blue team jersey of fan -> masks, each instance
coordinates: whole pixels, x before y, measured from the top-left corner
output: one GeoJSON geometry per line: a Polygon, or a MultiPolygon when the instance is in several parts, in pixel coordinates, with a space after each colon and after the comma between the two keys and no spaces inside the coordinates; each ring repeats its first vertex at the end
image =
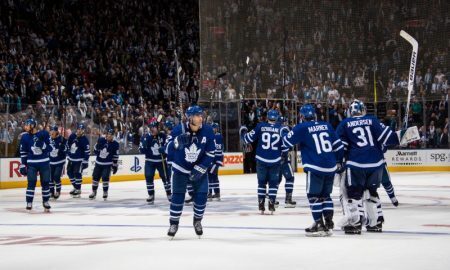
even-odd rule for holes
{"type": "Polygon", "coordinates": [[[48,131],[43,130],[34,134],[26,133],[22,136],[20,143],[20,148],[21,164],[26,165],[40,166],[44,166],[49,165],[49,152],[51,151],[50,142],[50,137],[48,131]]]}
{"type": "Polygon", "coordinates": [[[56,138],[50,138],[50,145],[51,149],[50,154],[50,165],[53,165],[64,164],[66,159],[66,139],[61,136],[57,136],[56,138]]]}
{"type": "Polygon", "coordinates": [[[224,147],[223,142],[223,135],[222,137],[221,133],[216,133],[215,136],[215,154],[214,163],[219,164],[217,165],[223,166],[224,155],[223,152],[224,147]]]}
{"type": "Polygon", "coordinates": [[[86,136],[81,136],[79,137],[74,133],[69,136],[69,137],[67,141],[67,145],[68,157],[69,160],[75,162],[82,162],[87,163],[89,159],[90,151],[90,147],[89,142],[86,136]]]}
{"type": "Polygon", "coordinates": [[[146,134],[142,136],[141,141],[139,146],[139,150],[141,154],[145,154],[145,157],[146,161],[155,162],[162,162],[162,157],[160,152],[159,151],[160,147],[164,147],[164,144],[166,140],[166,135],[163,133],[158,133],[155,137],[151,134],[146,134]]]}
{"type": "Polygon", "coordinates": [[[119,144],[117,141],[113,140],[110,142],[107,141],[106,138],[100,137],[102,138],[99,138],[95,146],[94,147],[94,152],[96,156],[96,164],[103,165],[108,165],[117,164],[119,156],[119,144]]]}
{"type": "Polygon", "coordinates": [[[387,145],[397,145],[399,142],[396,133],[388,127],[382,124],[378,119],[373,116],[366,115],[366,116],[351,117],[346,119],[341,122],[337,129],[338,135],[343,142],[346,153],[346,166],[351,168],[370,169],[376,169],[382,167],[384,163],[383,150],[387,145]]]}
{"type": "Polygon", "coordinates": [[[201,165],[205,168],[210,167],[215,157],[215,151],[216,149],[214,139],[214,133],[212,128],[210,125],[204,124],[202,126],[197,132],[192,132],[189,127],[188,123],[183,123],[178,125],[174,128],[169,136],[166,148],[166,154],[171,155],[172,163],[172,169],[183,174],[189,174],[195,165],[201,165]],[[182,134],[183,130],[182,125],[184,125],[185,132],[190,134],[190,143],[183,148],[175,149],[174,140],[178,135],[182,134]]]}
{"type": "Polygon", "coordinates": [[[270,165],[281,162],[281,153],[289,150],[283,146],[281,134],[282,127],[280,124],[276,123],[260,122],[254,129],[243,136],[244,142],[248,144],[257,141],[256,159],[264,164],[270,165]]]}
{"type": "Polygon", "coordinates": [[[283,138],[284,143],[289,147],[299,144],[304,171],[310,171],[324,175],[333,175],[337,169],[337,163],[342,161],[344,150],[344,146],[331,125],[325,122],[309,121],[297,125],[285,136],[283,138]]]}

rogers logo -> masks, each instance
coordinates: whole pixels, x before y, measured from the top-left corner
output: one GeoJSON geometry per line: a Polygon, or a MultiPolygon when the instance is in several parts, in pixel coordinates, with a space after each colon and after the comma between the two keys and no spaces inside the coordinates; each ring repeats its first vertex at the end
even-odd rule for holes
{"type": "Polygon", "coordinates": [[[20,162],[18,161],[10,161],[9,168],[9,177],[12,178],[16,176],[17,177],[24,177],[20,174],[19,170],[20,162]]]}
{"type": "Polygon", "coordinates": [[[224,157],[224,164],[243,164],[243,155],[227,155],[225,156],[224,157]]]}

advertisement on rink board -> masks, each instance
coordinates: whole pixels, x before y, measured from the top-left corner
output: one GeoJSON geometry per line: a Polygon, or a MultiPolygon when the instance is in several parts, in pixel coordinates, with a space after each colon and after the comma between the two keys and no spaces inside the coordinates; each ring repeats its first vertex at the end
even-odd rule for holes
{"type": "MultiPolygon", "coordinates": [[[[113,181],[140,180],[144,180],[144,174],[145,160],[144,155],[123,155],[119,157],[118,165],[119,164],[118,172],[110,178],[113,181]]],[[[19,171],[20,162],[20,158],[3,158],[5,159],[0,159],[0,188],[4,188],[12,185],[1,185],[3,183],[16,183],[16,186],[22,186],[16,182],[26,182],[26,177],[22,176],[19,171]]],[[[224,167],[220,167],[219,174],[242,174],[243,170],[242,166],[243,162],[243,157],[242,153],[225,153],[224,160],[224,167]]],[[[91,156],[89,160],[89,168],[83,171],[84,180],[83,183],[90,183],[91,178],[95,163],[95,157],[91,156]]],[[[62,178],[67,180],[67,175],[64,169],[62,178]]]]}
{"type": "MultiPolygon", "coordinates": [[[[386,160],[390,170],[395,171],[450,171],[450,149],[402,150],[389,150],[385,155],[386,160]]],[[[111,181],[144,180],[144,174],[145,160],[143,155],[122,155],[119,159],[119,168],[117,174],[111,177],[111,181]]],[[[5,158],[0,160],[0,188],[23,187],[26,182],[26,177],[19,174],[20,158],[5,158]]],[[[219,171],[220,175],[233,174],[243,174],[243,157],[242,153],[224,153],[224,167],[221,167],[219,171]]],[[[84,179],[83,183],[90,183],[93,169],[95,165],[95,157],[90,157],[88,169],[83,172],[84,179]]],[[[301,161],[301,157],[298,152],[298,172],[302,172],[301,161]]],[[[67,183],[67,176],[64,170],[63,179],[67,183]]]]}
{"type": "MultiPolygon", "coordinates": [[[[388,150],[385,155],[385,159],[388,166],[391,171],[450,171],[450,149],[394,149],[392,150],[388,150]]],[[[297,156],[298,162],[298,171],[302,171],[301,166],[301,156],[299,152],[297,156]]]]}

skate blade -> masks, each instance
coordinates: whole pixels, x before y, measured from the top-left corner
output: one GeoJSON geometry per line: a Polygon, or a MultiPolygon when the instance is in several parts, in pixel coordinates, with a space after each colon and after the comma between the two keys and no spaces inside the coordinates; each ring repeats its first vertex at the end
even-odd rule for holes
{"type": "Polygon", "coordinates": [[[352,235],[360,235],[361,233],[361,231],[345,231],[345,234],[352,235]]]}
{"type": "Polygon", "coordinates": [[[104,201],[107,201],[107,198],[103,198],[104,201]]]}
{"type": "Polygon", "coordinates": [[[50,209],[44,209],[44,213],[50,213],[50,209]]]}
{"type": "Polygon", "coordinates": [[[309,237],[325,237],[329,236],[328,233],[323,231],[324,232],[322,232],[306,233],[306,236],[309,237]]]}
{"type": "Polygon", "coordinates": [[[266,211],[262,210],[260,212],[261,215],[264,215],[264,212],[266,211]]]}
{"type": "Polygon", "coordinates": [[[295,205],[285,205],[285,208],[294,208],[297,206],[295,205]]]}
{"type": "Polygon", "coordinates": [[[174,236],[168,236],[170,242],[171,241],[174,239],[174,236]]]}
{"type": "Polygon", "coordinates": [[[93,198],[89,198],[89,200],[95,200],[96,198],[94,196],[93,198]]]}

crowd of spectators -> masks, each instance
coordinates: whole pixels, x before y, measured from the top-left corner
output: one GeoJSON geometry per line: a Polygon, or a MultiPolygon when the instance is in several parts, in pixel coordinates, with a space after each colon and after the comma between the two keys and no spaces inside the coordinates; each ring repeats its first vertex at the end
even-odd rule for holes
{"type": "Polygon", "coordinates": [[[185,105],[198,100],[199,54],[198,4],[196,0],[178,1],[121,1],[107,0],[65,1],[13,0],[0,2],[0,116],[1,126],[0,139],[5,143],[16,143],[23,121],[30,116],[37,118],[42,124],[59,124],[70,130],[80,121],[88,122],[88,133],[93,136],[107,126],[113,127],[124,140],[136,142],[143,131],[142,127],[152,117],[162,114],[178,122],[176,112],[179,106],[176,88],[176,64],[173,50],[177,49],[181,69],[180,76],[180,95],[185,105]]]}
{"type": "MultiPolygon", "coordinates": [[[[362,2],[352,1],[307,0],[303,1],[280,0],[276,1],[262,0],[243,1],[239,0],[208,1],[201,10],[202,49],[202,73],[203,95],[215,99],[257,99],[246,107],[244,115],[252,111],[263,112],[267,106],[267,102],[257,102],[262,99],[287,99],[301,103],[308,102],[316,103],[319,117],[330,120],[335,127],[344,118],[346,108],[355,97],[370,103],[375,99],[374,88],[377,93],[377,101],[387,103],[379,117],[402,119],[405,109],[398,102],[406,102],[411,46],[399,36],[399,32],[403,28],[419,41],[419,51],[413,96],[416,100],[411,107],[413,114],[409,121],[421,127],[424,123],[423,110],[427,121],[424,127],[426,139],[445,134],[448,110],[450,67],[450,12],[449,1],[407,1],[371,0],[362,2]],[[435,124],[437,132],[430,132],[435,124]],[[440,121],[429,121],[436,116],[440,121]],[[391,115],[393,111],[402,115],[391,115]],[[416,107],[418,103],[422,104],[421,108],[416,107]]],[[[428,142],[428,146],[436,146],[440,143],[428,142]]]]}
{"type": "Polygon", "coordinates": [[[368,0],[362,5],[356,1],[225,0],[197,1],[163,1],[69,0],[61,1],[9,0],[0,2],[0,143],[0,156],[10,155],[14,150],[24,120],[32,115],[43,125],[57,124],[69,130],[81,121],[88,123],[88,133],[93,139],[108,126],[114,128],[125,152],[135,149],[146,123],[153,117],[163,115],[177,123],[179,118],[174,49],[177,49],[180,66],[180,96],[185,105],[201,99],[228,100],[243,98],[254,100],[242,104],[244,118],[263,119],[264,111],[272,107],[279,108],[293,122],[298,104],[309,102],[317,103],[318,118],[330,121],[335,127],[345,116],[346,108],[353,98],[365,97],[370,102],[376,85],[378,100],[391,102],[386,118],[401,119],[401,115],[394,115],[398,98],[405,99],[411,47],[397,35],[401,26],[417,38],[420,45],[410,121],[420,126],[426,146],[439,147],[448,133],[449,66],[450,24],[449,3],[445,1],[418,1],[414,2],[368,0]],[[202,50],[202,75],[200,80],[200,46],[202,50]],[[205,91],[199,92],[200,84],[205,91]]]}

